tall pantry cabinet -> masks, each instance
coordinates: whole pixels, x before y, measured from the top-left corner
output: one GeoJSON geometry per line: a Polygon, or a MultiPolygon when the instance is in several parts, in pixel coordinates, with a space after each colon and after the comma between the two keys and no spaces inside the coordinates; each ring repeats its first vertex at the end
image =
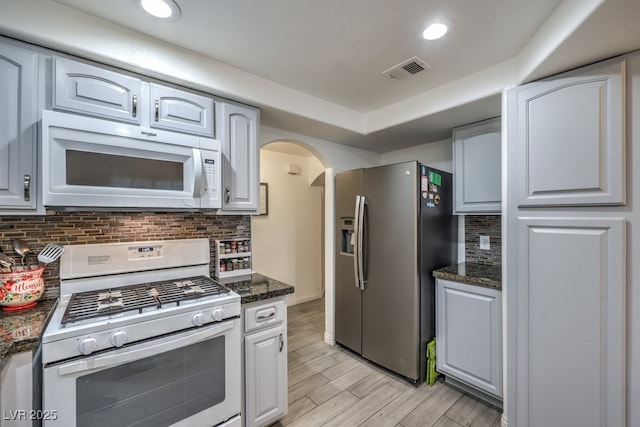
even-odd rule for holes
{"type": "Polygon", "coordinates": [[[506,258],[507,298],[507,421],[509,426],[526,427],[567,426],[597,427],[617,427],[640,425],[640,409],[629,402],[640,402],[640,263],[632,261],[632,253],[640,254],[640,239],[629,236],[633,226],[640,227],[640,209],[634,209],[633,200],[640,200],[640,55],[632,54],[515,88],[507,92],[507,245],[506,258]]]}

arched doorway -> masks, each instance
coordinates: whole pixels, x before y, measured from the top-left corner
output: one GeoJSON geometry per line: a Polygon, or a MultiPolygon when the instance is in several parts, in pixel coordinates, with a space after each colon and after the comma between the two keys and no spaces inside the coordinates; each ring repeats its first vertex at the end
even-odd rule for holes
{"type": "Polygon", "coordinates": [[[324,243],[325,201],[324,186],[325,164],[313,151],[297,141],[274,141],[262,146],[260,150],[260,180],[267,192],[267,214],[252,216],[253,264],[254,270],[295,286],[295,293],[288,297],[288,304],[293,305],[323,297],[325,286],[325,247],[324,243]]]}

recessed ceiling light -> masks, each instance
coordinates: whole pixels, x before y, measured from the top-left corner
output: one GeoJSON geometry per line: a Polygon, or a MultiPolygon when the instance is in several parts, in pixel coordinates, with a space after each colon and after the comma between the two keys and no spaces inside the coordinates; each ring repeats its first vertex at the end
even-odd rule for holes
{"type": "Polygon", "coordinates": [[[442,38],[446,33],[450,31],[453,26],[453,21],[447,18],[442,18],[429,24],[422,34],[423,38],[427,40],[436,40],[442,38]]]}
{"type": "Polygon", "coordinates": [[[140,4],[143,9],[148,13],[153,16],[160,19],[167,20],[172,20],[177,19],[180,15],[180,9],[176,3],[172,0],[140,0],[140,4]]]}

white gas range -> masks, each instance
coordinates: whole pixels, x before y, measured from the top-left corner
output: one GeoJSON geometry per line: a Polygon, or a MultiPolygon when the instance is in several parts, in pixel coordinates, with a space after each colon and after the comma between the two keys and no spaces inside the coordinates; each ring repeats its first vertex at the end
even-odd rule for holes
{"type": "Polygon", "coordinates": [[[67,246],[60,263],[61,298],[42,337],[43,389],[42,411],[46,415],[44,425],[86,425],[187,426],[240,426],[241,390],[240,297],[209,278],[209,239],[180,240],[67,246]]]}

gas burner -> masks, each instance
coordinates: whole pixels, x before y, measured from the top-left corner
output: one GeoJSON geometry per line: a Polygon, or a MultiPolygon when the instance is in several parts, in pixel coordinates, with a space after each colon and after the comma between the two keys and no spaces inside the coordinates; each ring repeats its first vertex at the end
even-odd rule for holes
{"type": "Polygon", "coordinates": [[[183,292],[185,295],[194,294],[200,294],[205,292],[205,290],[201,288],[202,287],[195,285],[197,286],[192,286],[187,289],[184,289],[183,292]]]}
{"type": "Polygon", "coordinates": [[[204,298],[214,299],[219,296],[229,294],[229,290],[206,276],[199,276],[176,281],[166,281],[133,285],[117,288],[77,293],[72,295],[61,322],[62,325],[99,317],[119,315],[127,312],[138,313],[179,305],[184,302],[192,302],[204,298]]]}
{"type": "Polygon", "coordinates": [[[195,283],[191,280],[184,280],[180,281],[177,281],[173,283],[179,288],[184,287],[191,287],[195,285],[195,283]]]}
{"type": "Polygon", "coordinates": [[[106,302],[106,303],[102,301],[100,299],[98,300],[97,311],[100,312],[105,309],[118,308],[124,308],[124,301],[121,299],[114,301],[106,302]]]}
{"type": "Polygon", "coordinates": [[[100,292],[98,295],[98,300],[101,301],[107,299],[107,300],[118,299],[122,299],[122,291],[118,290],[114,291],[106,292],[100,292]]]}

